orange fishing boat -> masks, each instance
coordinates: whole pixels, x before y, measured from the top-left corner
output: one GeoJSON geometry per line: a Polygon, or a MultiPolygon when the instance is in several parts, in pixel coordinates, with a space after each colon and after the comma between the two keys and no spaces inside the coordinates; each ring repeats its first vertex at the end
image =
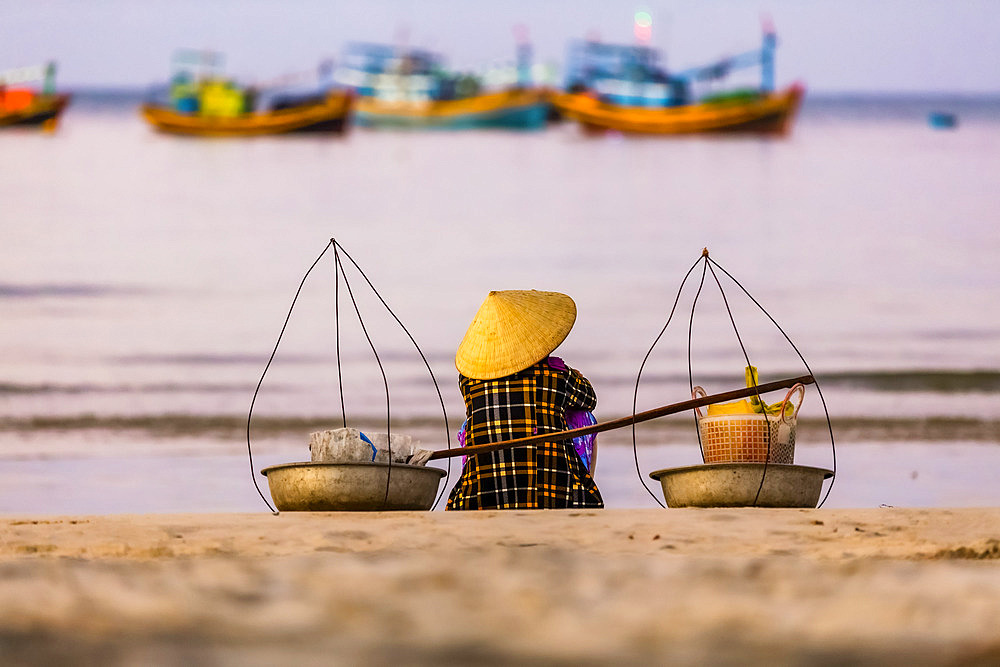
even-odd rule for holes
{"type": "Polygon", "coordinates": [[[152,104],[144,104],[141,109],[142,117],[158,130],[172,134],[207,137],[245,137],[300,132],[342,132],[346,129],[354,98],[344,91],[330,91],[324,96],[288,107],[267,111],[214,116],[180,111],[174,108],[152,104]]]}
{"type": "Polygon", "coordinates": [[[604,101],[589,93],[559,93],[554,95],[552,103],[564,117],[579,122],[587,131],[602,131],[611,130],[625,133],[656,134],[666,135],[714,132],[739,132],[788,133],[805,91],[799,84],[778,92],[736,96],[671,107],[626,106],[604,101]]]}
{"type": "MultiPolygon", "coordinates": [[[[346,130],[352,112],[354,97],[349,91],[333,89],[317,81],[307,93],[273,92],[274,86],[241,86],[221,74],[222,53],[184,49],[175,53],[173,60],[174,72],[165,98],[146,102],[141,107],[141,116],[158,131],[172,134],[201,137],[247,137],[302,132],[340,133],[346,130]],[[259,98],[267,96],[265,103],[259,98]]],[[[290,75],[279,81],[284,87],[296,83],[301,75],[290,75]]],[[[326,70],[322,64],[316,75],[320,75],[326,70]]]]}
{"type": "MultiPolygon", "coordinates": [[[[762,48],[678,72],[671,72],[660,64],[660,53],[646,44],[630,45],[605,44],[593,40],[573,42],[569,53],[566,84],[568,92],[554,94],[552,104],[562,117],[579,122],[586,131],[597,132],[610,130],[626,133],[668,135],[719,132],[785,133],[789,131],[804,94],[804,87],[797,83],[782,90],[774,90],[774,56],[777,40],[773,27],[768,23],[764,27],[762,48]],[[718,90],[697,95],[694,90],[709,86],[714,89],[717,81],[725,78],[736,69],[760,66],[761,80],[759,87],[718,90]]],[[[652,18],[645,12],[638,12],[636,20],[636,36],[647,42],[652,18]]]]}

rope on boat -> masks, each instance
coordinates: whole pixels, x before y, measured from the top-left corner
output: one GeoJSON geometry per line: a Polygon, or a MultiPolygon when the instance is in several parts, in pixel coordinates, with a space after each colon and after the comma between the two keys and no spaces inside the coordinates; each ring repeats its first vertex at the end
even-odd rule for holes
{"type": "MultiPolygon", "coordinates": [[[[450,432],[444,400],[435,376],[425,355],[409,331],[387,303],[361,268],[341,244],[332,238],[304,275],[293,298],[277,340],[254,392],[248,414],[246,434],[251,477],[258,494],[275,516],[279,512],[273,508],[259,487],[254,472],[250,431],[253,409],[265,376],[273,361],[294,309],[296,302],[309,275],[330,248],[334,249],[335,286],[334,295],[335,342],[338,376],[338,387],[344,428],[348,427],[344,397],[340,350],[339,281],[343,280],[359,322],[381,372],[385,389],[386,403],[386,420],[388,455],[387,479],[383,507],[387,504],[390,488],[392,461],[391,430],[391,408],[388,379],[376,348],[366,327],[340,257],[341,252],[350,261],[388,312],[399,325],[413,344],[426,367],[436,390],[444,418],[447,446],[451,449],[450,432]]],[[[439,503],[443,493],[443,489],[435,500],[434,507],[439,503]]],[[[447,472],[450,477],[451,467],[449,459],[447,472]]]]}
{"type": "MultiPolygon", "coordinates": [[[[754,303],[775,326],[795,352],[809,373],[815,378],[811,368],[798,348],[769,312],[749,292],[738,280],[710,257],[706,247],[700,256],[684,276],[667,319],[644,357],[637,374],[633,399],[633,419],[636,414],[637,395],[642,372],[653,350],[664,334],[673,317],[686,282],[699,263],[703,264],[700,282],[692,303],[688,329],[687,352],[689,387],[693,393],[693,374],[691,357],[693,322],[695,310],[704,285],[706,275],[709,270],[718,287],[739,345],[748,367],[752,365],[750,358],[741,336],[721,282],[715,271],[716,267],[738,286],[743,293],[754,303]]],[[[836,478],[836,450],[832,424],[825,399],[818,380],[814,381],[822,404],[829,432],[833,461],[831,482],[818,507],[822,507],[830,493],[836,478]]],[[[632,443],[637,475],[644,488],[661,507],[665,506],[649,488],[642,475],[638,460],[635,427],[633,422],[632,429],[632,443]]],[[[752,505],[757,505],[766,477],[771,450],[771,440],[769,436],[767,453],[762,471],[762,477],[752,505]]],[[[696,415],[694,416],[697,437],[704,464],[704,454],[696,415]]],[[[755,395],[759,402],[763,404],[759,391],[755,384],[755,395]]]]}

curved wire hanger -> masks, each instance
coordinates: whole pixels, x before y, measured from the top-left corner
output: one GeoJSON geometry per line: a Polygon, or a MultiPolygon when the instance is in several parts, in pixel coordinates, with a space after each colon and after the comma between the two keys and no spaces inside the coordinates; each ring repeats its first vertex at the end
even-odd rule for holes
{"type": "MultiPolygon", "coordinates": [[[[361,314],[340,255],[344,255],[358,272],[381,303],[411,341],[426,367],[436,391],[443,415],[447,447],[451,449],[451,438],[446,409],[440,387],[425,355],[410,332],[391,308],[359,265],[340,243],[332,237],[323,250],[306,271],[296,291],[275,344],[255,389],[248,413],[246,431],[247,449],[252,481],[259,495],[271,512],[277,515],[278,511],[274,509],[261,490],[255,475],[251,442],[251,428],[253,409],[265,377],[275,357],[299,296],[310,274],[327,252],[333,247],[335,279],[334,300],[335,342],[339,393],[343,426],[347,428],[347,417],[345,405],[340,350],[340,328],[339,283],[343,280],[359,323],[382,375],[385,394],[387,445],[389,450],[386,487],[383,505],[387,504],[390,485],[392,464],[391,429],[391,407],[389,385],[383,364],[361,314]]],[[[435,508],[444,494],[445,484],[433,504],[435,508]]],[[[449,458],[447,474],[451,475],[451,462],[449,458]]]]}
{"type": "MultiPolygon", "coordinates": [[[[636,413],[638,391],[642,373],[650,356],[672,320],[687,280],[698,265],[702,264],[700,281],[692,303],[688,325],[687,358],[689,389],[694,390],[691,355],[693,322],[696,307],[704,286],[706,275],[710,273],[719,290],[739,345],[747,365],[751,366],[750,358],[741,336],[721,282],[716,272],[716,268],[731,280],[775,326],[794,351],[810,375],[815,375],[799,349],[784,330],[770,314],[737,279],[711,258],[706,247],[701,255],[689,269],[682,280],[666,321],[644,357],[636,376],[633,399],[633,418],[636,413]]],[[[829,496],[836,478],[837,464],[835,440],[827,406],[818,378],[815,385],[822,404],[829,432],[832,456],[832,475],[830,483],[818,507],[822,507],[829,496]]],[[[647,492],[660,507],[666,507],[647,485],[641,473],[637,451],[637,440],[634,422],[632,428],[632,442],[636,473],[640,482],[647,492]]],[[[764,462],[761,480],[753,503],[756,507],[766,477],[771,444],[769,438],[767,455],[764,462]]],[[[696,431],[699,442],[699,449],[704,460],[700,434],[695,415],[696,431]]],[[[755,396],[762,403],[759,392],[755,396]]]]}

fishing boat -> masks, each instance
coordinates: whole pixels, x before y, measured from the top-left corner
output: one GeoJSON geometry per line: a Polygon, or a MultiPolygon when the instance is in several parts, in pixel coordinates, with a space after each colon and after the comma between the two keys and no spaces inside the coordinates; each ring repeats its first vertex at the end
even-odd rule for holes
{"type": "Polygon", "coordinates": [[[352,104],[352,96],[342,91],[331,91],[323,97],[304,101],[289,107],[261,112],[242,112],[231,115],[217,116],[179,111],[171,108],[147,103],[142,106],[141,111],[143,118],[158,130],[172,134],[211,137],[245,137],[300,132],[342,132],[346,129],[352,104]]]}
{"type": "Polygon", "coordinates": [[[928,123],[931,128],[938,129],[955,129],[958,125],[958,119],[956,114],[948,112],[935,111],[928,114],[928,123]]]}
{"type": "Polygon", "coordinates": [[[535,129],[545,127],[550,106],[548,90],[531,85],[527,77],[528,67],[525,51],[520,49],[517,78],[493,87],[485,85],[483,78],[472,74],[446,71],[441,55],[426,50],[367,43],[353,43],[346,46],[340,66],[333,76],[337,84],[351,89],[358,95],[354,118],[357,125],[373,127],[458,129],[488,128],[535,129]]]}
{"type": "Polygon", "coordinates": [[[532,129],[544,127],[549,103],[546,92],[538,89],[513,89],[452,100],[385,100],[373,97],[363,97],[358,99],[356,107],[356,121],[360,126],[377,127],[461,129],[489,128],[532,129]]]}
{"type": "Polygon", "coordinates": [[[585,130],[593,132],[616,131],[625,133],[671,135],[716,132],[788,133],[804,94],[804,87],[798,83],[778,92],[774,88],[774,54],[776,39],[773,30],[765,29],[762,48],[702,66],[671,74],[659,64],[660,53],[648,45],[613,45],[590,40],[571,44],[566,92],[553,95],[553,105],[562,116],[580,123],[585,130]],[[713,92],[696,99],[693,93],[694,84],[723,79],[735,69],[760,65],[763,77],[759,88],[742,88],[713,92]]]}
{"type": "Polygon", "coordinates": [[[626,133],[647,134],[683,134],[717,132],[754,132],[783,134],[789,131],[804,92],[802,86],[794,85],[783,91],[757,95],[736,96],[671,107],[654,108],[639,106],[624,106],[604,101],[591,95],[570,93],[556,94],[553,98],[553,103],[563,116],[580,123],[586,130],[600,132],[610,130],[626,133]]]}
{"type": "Polygon", "coordinates": [[[157,130],[171,134],[206,137],[246,137],[303,132],[342,133],[347,129],[353,105],[353,95],[348,91],[325,87],[295,94],[276,93],[273,85],[241,86],[217,72],[221,56],[212,52],[180,51],[174,58],[175,73],[172,77],[167,100],[153,100],[141,105],[141,116],[157,130]]]}
{"type": "Polygon", "coordinates": [[[56,64],[51,62],[43,65],[22,68],[0,72],[0,127],[36,126],[50,131],[56,128],[60,116],[69,103],[70,95],[65,93],[56,93],[55,88],[56,64]],[[42,82],[40,91],[30,85],[37,80],[42,82]]]}

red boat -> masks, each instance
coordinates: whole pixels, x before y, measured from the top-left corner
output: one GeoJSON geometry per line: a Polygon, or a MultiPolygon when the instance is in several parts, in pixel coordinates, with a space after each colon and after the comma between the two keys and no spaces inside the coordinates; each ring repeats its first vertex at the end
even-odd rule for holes
{"type": "Polygon", "coordinates": [[[0,73],[0,127],[25,126],[39,126],[47,130],[54,130],[61,114],[68,104],[70,98],[69,94],[59,94],[54,91],[55,63],[49,63],[45,65],[18,69],[0,73]],[[40,92],[27,84],[39,80],[43,82],[40,92]]]}

